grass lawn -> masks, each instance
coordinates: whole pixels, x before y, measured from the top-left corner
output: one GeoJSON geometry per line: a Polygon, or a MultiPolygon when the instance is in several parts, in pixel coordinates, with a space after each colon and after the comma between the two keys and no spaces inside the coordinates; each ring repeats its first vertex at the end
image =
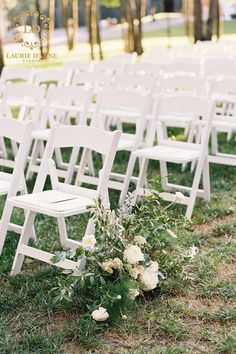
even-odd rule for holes
{"type": "MultiPolygon", "coordinates": [[[[14,278],[9,276],[18,237],[9,231],[0,264],[0,354],[64,353],[68,354],[83,353],[166,353],[170,354],[189,353],[236,353],[236,218],[236,170],[232,167],[211,165],[212,202],[208,204],[199,200],[194,211],[192,232],[188,231],[177,233],[177,239],[166,250],[170,268],[166,270],[166,279],[162,281],[162,286],[146,297],[138,300],[134,311],[128,314],[128,318],[122,321],[115,327],[101,332],[97,330],[91,337],[79,320],[79,310],[70,303],[55,301],[58,294],[58,281],[64,277],[54,268],[30,259],[25,262],[22,273],[14,278]],[[186,278],[179,278],[172,275],[171,269],[176,266],[171,248],[185,249],[194,245],[200,249],[192,264],[191,272],[186,268],[186,278]]],[[[50,250],[58,248],[58,236],[55,222],[50,218],[40,215],[36,221],[37,243],[41,248],[50,250]]],[[[69,220],[68,225],[72,237],[81,239],[84,219],[81,223],[74,217],[69,220]]],[[[173,167],[171,171],[173,179],[183,183],[189,180],[188,173],[180,174],[180,168],[173,167]]],[[[227,144],[223,134],[220,138],[225,151],[236,152],[235,137],[227,144]]],[[[126,155],[121,153],[117,157],[115,169],[124,167],[126,155]]],[[[158,173],[158,165],[150,164],[150,178],[158,173]]],[[[15,212],[14,219],[18,222],[23,220],[21,212],[15,212]]],[[[112,204],[116,206],[117,192],[111,192],[112,204]]],[[[181,213],[183,209],[176,206],[176,212],[181,213]]],[[[2,210],[4,200],[0,202],[2,210]]]]}

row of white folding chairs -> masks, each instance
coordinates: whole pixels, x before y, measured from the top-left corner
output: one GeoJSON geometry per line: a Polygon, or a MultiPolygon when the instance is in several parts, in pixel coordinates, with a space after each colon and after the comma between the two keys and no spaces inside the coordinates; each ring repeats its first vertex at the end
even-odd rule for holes
{"type": "MultiPolygon", "coordinates": [[[[17,159],[18,164],[15,168],[12,176],[9,190],[2,217],[0,229],[0,250],[3,246],[13,207],[22,208],[25,212],[25,220],[20,233],[20,237],[11,273],[13,276],[21,271],[25,256],[51,263],[54,254],[38,249],[37,244],[33,246],[28,245],[33,229],[36,212],[57,218],[61,244],[63,248],[77,248],[81,243],[69,238],[66,228],[65,218],[69,216],[88,212],[87,207],[92,205],[96,197],[101,196],[102,200],[108,203],[108,186],[110,173],[119,142],[120,132],[106,132],[97,128],[80,126],[72,127],[56,127],[52,128],[47,144],[38,176],[32,194],[16,196],[19,186],[19,172],[23,173],[25,162],[33,128],[30,122],[25,125],[7,118],[0,120],[1,134],[20,143],[17,159]],[[103,167],[98,177],[97,190],[80,187],[82,169],[78,173],[79,178],[74,186],[67,183],[59,182],[55,165],[52,159],[55,149],[72,147],[72,156],[74,151],[83,148],[87,150],[94,150],[103,155],[103,167]],[[45,180],[48,175],[50,176],[52,189],[44,191],[45,180]],[[16,135],[21,124],[21,139],[16,135]],[[24,150],[20,147],[24,143],[24,150]]],[[[209,200],[210,196],[209,171],[207,156],[207,150],[212,114],[212,104],[199,98],[178,96],[176,97],[160,97],[159,106],[148,139],[148,146],[144,149],[132,151],[128,177],[130,176],[137,156],[142,158],[141,168],[136,189],[136,196],[143,194],[143,183],[148,160],[152,159],[160,161],[161,173],[163,180],[163,186],[168,192],[163,194],[163,199],[172,201],[176,199],[176,194],[170,193],[170,189],[190,192],[190,196],[176,201],[187,205],[187,216],[190,217],[197,195],[209,200]],[[203,117],[202,139],[198,144],[191,143],[171,142],[163,137],[160,130],[158,116],[177,111],[194,112],[196,117],[203,117]],[[188,188],[172,184],[167,181],[166,166],[167,162],[182,163],[186,161],[197,161],[197,166],[192,186],[188,188]],[[154,137],[157,131],[159,145],[154,146],[154,137]],[[203,179],[203,189],[199,190],[201,175],[203,179]]],[[[60,268],[73,269],[77,264],[70,260],[66,259],[57,264],[60,268]]],[[[94,231],[93,221],[89,220],[86,233],[94,231]]],[[[82,157],[80,162],[83,166],[86,162],[86,152],[82,157]]],[[[126,179],[127,187],[130,179],[126,179]]]]}

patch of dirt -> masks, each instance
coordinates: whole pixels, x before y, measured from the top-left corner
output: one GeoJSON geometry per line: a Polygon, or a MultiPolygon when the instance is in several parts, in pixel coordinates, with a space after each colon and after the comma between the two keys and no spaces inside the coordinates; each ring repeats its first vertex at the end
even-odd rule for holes
{"type": "Polygon", "coordinates": [[[207,222],[208,223],[194,225],[194,231],[199,233],[201,232],[205,233],[215,226],[218,225],[220,225],[226,223],[235,222],[236,218],[235,214],[231,214],[227,216],[226,216],[223,218],[219,218],[215,220],[207,222]]]}

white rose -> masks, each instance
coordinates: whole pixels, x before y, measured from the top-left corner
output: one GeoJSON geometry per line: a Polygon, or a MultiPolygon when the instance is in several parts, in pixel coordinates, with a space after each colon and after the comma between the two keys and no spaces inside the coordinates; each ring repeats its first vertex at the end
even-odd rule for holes
{"type": "Polygon", "coordinates": [[[109,315],[106,309],[102,307],[101,307],[98,309],[93,311],[91,315],[94,320],[98,322],[106,321],[109,317],[109,315]]]}
{"type": "MultiPolygon", "coordinates": [[[[159,281],[158,276],[158,272],[156,269],[156,264],[154,264],[154,265],[144,269],[141,273],[139,277],[140,282],[142,283],[145,291],[149,291],[155,289],[159,281]]],[[[152,262],[155,263],[157,262],[152,262]]]]}
{"type": "Polygon", "coordinates": [[[185,201],[185,197],[183,193],[181,192],[177,192],[175,193],[176,199],[176,201],[182,202],[185,201]]]}
{"type": "Polygon", "coordinates": [[[108,262],[103,262],[102,267],[103,265],[103,269],[107,272],[111,274],[113,274],[113,267],[112,269],[113,265],[113,261],[111,260],[106,261],[108,262]]]}
{"type": "Polygon", "coordinates": [[[117,269],[121,271],[123,268],[123,262],[118,258],[114,258],[113,263],[113,267],[112,265],[113,269],[117,269]]]}
{"type": "Polygon", "coordinates": [[[135,266],[129,269],[129,272],[131,276],[135,279],[137,279],[139,275],[142,271],[144,269],[143,266],[137,265],[139,266],[135,266]]]}
{"type": "Polygon", "coordinates": [[[135,245],[131,245],[127,247],[124,252],[124,260],[131,264],[135,264],[139,262],[144,260],[144,255],[141,250],[139,246],[135,245]]]}
{"type": "Polygon", "coordinates": [[[139,295],[139,291],[137,289],[133,288],[129,290],[129,293],[131,300],[135,300],[135,298],[139,295]]]}
{"type": "Polygon", "coordinates": [[[141,236],[135,236],[134,239],[134,243],[141,246],[147,243],[145,238],[141,236]]]}
{"type": "Polygon", "coordinates": [[[96,239],[94,235],[85,235],[82,239],[82,244],[83,248],[90,249],[94,249],[96,243],[96,239]]]}

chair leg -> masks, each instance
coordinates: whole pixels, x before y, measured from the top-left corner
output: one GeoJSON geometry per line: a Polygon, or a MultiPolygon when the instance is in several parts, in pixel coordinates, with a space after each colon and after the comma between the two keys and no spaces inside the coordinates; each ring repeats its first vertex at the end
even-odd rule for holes
{"type": "Polygon", "coordinates": [[[127,195],[130,183],[130,182],[134,168],[136,160],[136,158],[133,154],[132,151],[131,153],[128,164],[124,180],[123,185],[120,196],[119,201],[119,205],[123,205],[125,201],[125,199],[127,195]]]}
{"type": "Polygon", "coordinates": [[[0,227],[0,256],[2,252],[2,251],[5,241],[8,229],[8,225],[9,225],[12,212],[13,208],[6,200],[1,220],[0,227]]]}
{"type": "Polygon", "coordinates": [[[215,155],[218,153],[218,147],[217,136],[217,132],[215,128],[212,128],[211,137],[211,142],[212,154],[215,155]]]}
{"type": "Polygon", "coordinates": [[[27,213],[27,216],[24,223],[22,231],[17,248],[12,268],[11,273],[11,275],[17,275],[21,270],[24,261],[25,255],[21,253],[21,247],[23,246],[27,246],[29,241],[35,218],[36,213],[31,211],[27,213]]]}
{"type": "Polygon", "coordinates": [[[160,161],[160,165],[161,179],[161,185],[163,190],[167,190],[168,177],[167,164],[165,161],[160,161]]]}
{"type": "Polygon", "coordinates": [[[37,159],[39,155],[40,148],[40,144],[39,140],[35,140],[34,144],[33,145],[32,153],[31,154],[29,163],[26,176],[26,180],[30,180],[32,178],[33,174],[32,170],[31,172],[32,166],[36,165],[37,159]]]}
{"type": "Polygon", "coordinates": [[[148,159],[143,159],[142,162],[140,169],[140,171],[136,187],[135,194],[136,200],[139,195],[139,190],[145,185],[146,181],[146,174],[149,161],[148,159]]]}
{"type": "Polygon", "coordinates": [[[95,233],[95,223],[93,219],[91,218],[90,218],[87,225],[85,233],[85,235],[90,235],[95,233]]]}
{"type": "Polygon", "coordinates": [[[207,158],[206,158],[203,169],[203,185],[204,195],[204,199],[209,202],[211,198],[210,183],[209,163],[209,162],[207,158]]]}
{"type": "Polygon", "coordinates": [[[59,232],[61,244],[62,248],[65,248],[66,246],[66,242],[68,238],[67,235],[67,231],[66,227],[65,218],[63,217],[58,217],[57,220],[59,232]]]}
{"type": "Polygon", "coordinates": [[[201,177],[203,170],[204,165],[205,163],[206,157],[204,158],[200,158],[198,162],[195,174],[190,195],[190,199],[188,204],[185,216],[190,219],[191,219],[192,214],[196,199],[201,177]]]}

